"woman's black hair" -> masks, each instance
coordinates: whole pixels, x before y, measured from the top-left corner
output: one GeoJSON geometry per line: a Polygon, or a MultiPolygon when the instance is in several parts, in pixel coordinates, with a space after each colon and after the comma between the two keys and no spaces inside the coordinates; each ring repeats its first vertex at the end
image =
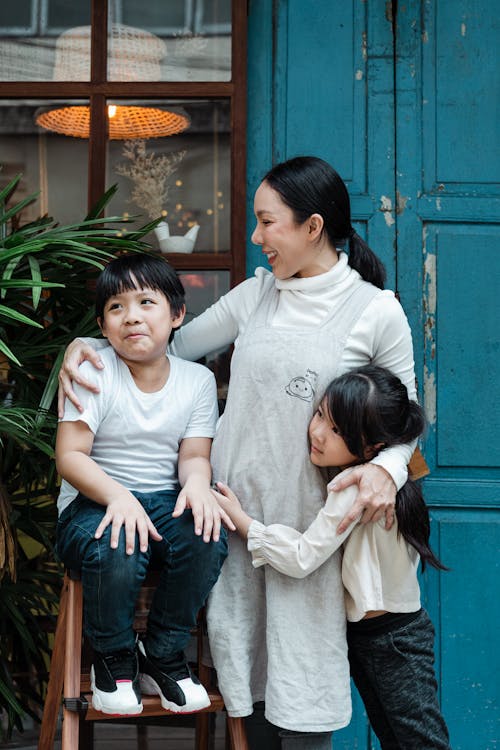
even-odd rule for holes
{"type": "Polygon", "coordinates": [[[349,193],[341,177],[327,162],[315,156],[299,156],[276,165],[264,176],[263,181],[278,193],[283,202],[292,210],[296,224],[302,224],[314,213],[320,214],[324,222],[324,230],[333,247],[344,247],[347,243],[349,248],[348,257],[349,265],[359,273],[363,279],[383,290],[386,276],[384,265],[352,227],[349,193]]]}
{"type": "MultiPolygon", "coordinates": [[[[408,397],[407,389],[400,379],[387,369],[373,365],[367,365],[348,372],[333,380],[327,388],[324,397],[331,418],[351,453],[364,462],[375,456],[380,450],[395,445],[408,443],[419,437],[425,429],[426,421],[422,408],[408,397]]],[[[398,492],[396,498],[396,512],[398,531],[408,543],[416,549],[420,556],[423,571],[426,563],[441,570],[447,569],[440,561],[429,546],[430,528],[429,513],[419,485],[409,479],[398,492]]]]}
{"type": "MultiPolygon", "coordinates": [[[[163,293],[169,303],[172,316],[176,316],[181,313],[185,302],[185,290],[176,272],[170,264],[160,256],[155,256],[143,253],[130,253],[119,256],[108,263],[97,279],[95,308],[97,320],[103,320],[105,304],[110,298],[125,291],[130,291],[139,288],[151,289],[163,293]]],[[[173,329],[169,340],[172,340],[174,333],[173,329]]]]}

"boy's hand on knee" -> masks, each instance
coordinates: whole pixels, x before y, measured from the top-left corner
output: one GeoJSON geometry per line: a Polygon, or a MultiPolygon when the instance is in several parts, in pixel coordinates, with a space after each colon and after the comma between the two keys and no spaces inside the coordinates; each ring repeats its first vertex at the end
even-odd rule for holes
{"type": "Polygon", "coordinates": [[[126,496],[120,496],[109,501],[105,515],[96,530],[94,536],[97,539],[101,538],[106,528],[111,525],[110,547],[114,549],[118,547],[120,532],[124,525],[126,554],[131,555],[135,549],[136,533],[139,540],[139,547],[141,552],[146,552],[149,544],[149,537],[155,541],[161,541],[162,537],[158,532],[141,504],[132,494],[127,492],[126,496]]]}
{"type": "Polygon", "coordinates": [[[234,525],[225,511],[220,507],[212,493],[209,485],[205,478],[190,477],[179,494],[172,516],[179,517],[188,507],[192,510],[195,532],[198,536],[203,535],[203,541],[208,542],[212,539],[217,542],[220,537],[220,530],[222,521],[230,528],[234,530],[234,525]]]}

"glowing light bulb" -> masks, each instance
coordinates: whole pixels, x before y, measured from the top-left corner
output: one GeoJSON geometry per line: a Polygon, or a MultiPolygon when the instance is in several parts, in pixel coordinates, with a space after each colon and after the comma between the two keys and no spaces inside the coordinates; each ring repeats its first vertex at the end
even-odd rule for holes
{"type": "Polygon", "coordinates": [[[110,119],[114,117],[116,115],[117,107],[116,105],[108,105],[108,116],[110,119]]]}

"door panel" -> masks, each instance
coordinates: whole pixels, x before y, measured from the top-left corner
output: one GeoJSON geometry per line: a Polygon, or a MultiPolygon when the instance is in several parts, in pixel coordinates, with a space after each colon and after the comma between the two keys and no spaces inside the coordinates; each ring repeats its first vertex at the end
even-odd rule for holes
{"type": "MultiPolygon", "coordinates": [[[[496,511],[463,511],[439,511],[433,514],[439,536],[439,552],[452,570],[441,577],[440,590],[441,629],[438,672],[440,678],[442,707],[450,729],[451,744],[454,750],[492,750],[497,746],[498,732],[498,713],[497,690],[500,659],[497,643],[498,621],[495,610],[498,606],[497,596],[500,568],[498,550],[500,534],[500,513],[496,511]]],[[[439,621],[437,612],[433,621],[439,621]]]]}
{"type": "MultiPolygon", "coordinates": [[[[249,227],[253,227],[253,194],[262,176],[272,163],[301,154],[317,155],[329,161],[344,179],[349,189],[355,226],[386,263],[390,288],[395,282],[394,118],[392,28],[385,15],[369,14],[365,2],[341,4],[322,1],[315,4],[313,18],[310,5],[299,0],[281,0],[273,4],[264,0],[250,2],[249,77],[249,124],[249,180],[248,213],[249,227]],[[267,24],[258,21],[275,10],[275,22],[271,33],[267,24]]],[[[247,261],[248,275],[263,261],[260,252],[249,243],[247,261]]]]}
{"type": "Polygon", "coordinates": [[[396,31],[396,185],[400,209],[397,218],[397,274],[399,291],[412,328],[419,390],[430,424],[423,450],[432,472],[424,481],[424,495],[431,506],[434,545],[451,572],[425,574],[422,579],[424,598],[436,628],[436,664],[443,712],[448,723],[453,749],[489,750],[497,746],[493,726],[498,717],[498,665],[494,631],[499,618],[497,561],[500,538],[499,514],[487,509],[500,507],[499,460],[500,337],[497,312],[500,271],[500,195],[495,97],[500,87],[499,67],[482,59],[493,59],[500,44],[499,27],[491,0],[462,0],[457,3],[412,1],[398,4],[396,31]]]}
{"type": "MultiPolygon", "coordinates": [[[[500,617],[497,590],[500,529],[499,451],[500,349],[497,302],[500,274],[500,200],[497,110],[500,70],[496,62],[500,41],[500,24],[495,0],[408,0],[404,3],[377,3],[370,0],[350,3],[250,0],[249,103],[249,226],[253,225],[251,204],[254,190],[271,163],[302,153],[314,153],[333,163],[349,186],[356,225],[388,266],[388,287],[397,287],[412,328],[419,393],[431,423],[423,449],[432,473],[424,482],[425,496],[431,508],[432,545],[452,571],[442,573],[432,570],[421,577],[422,599],[436,627],[436,667],[444,715],[450,727],[453,750],[492,750],[496,746],[493,725],[498,715],[498,661],[494,628],[500,617]]],[[[368,727],[361,702],[355,694],[353,720],[348,728],[335,733],[335,748],[379,748],[368,727]]],[[[248,245],[248,274],[261,262],[260,251],[248,245]]]]}

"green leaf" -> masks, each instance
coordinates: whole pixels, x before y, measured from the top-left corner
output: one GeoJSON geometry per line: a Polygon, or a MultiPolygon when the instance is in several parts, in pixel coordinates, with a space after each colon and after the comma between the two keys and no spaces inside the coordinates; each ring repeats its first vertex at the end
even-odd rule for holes
{"type": "Polygon", "coordinates": [[[105,207],[118,190],[117,184],[115,184],[110,187],[90,210],[85,219],[85,221],[89,221],[97,219],[101,214],[105,207]]]}
{"type": "Polygon", "coordinates": [[[21,367],[22,367],[22,365],[17,358],[10,349],[5,343],[5,342],[0,339],[0,352],[4,354],[7,358],[11,360],[21,367]]]}
{"type": "Polygon", "coordinates": [[[21,289],[34,287],[35,288],[52,288],[56,287],[63,288],[66,286],[62,283],[56,282],[36,281],[28,279],[20,279],[16,278],[14,279],[0,279],[0,289],[4,290],[15,288],[21,289]]]}
{"type": "MultiPolygon", "coordinates": [[[[22,177],[22,173],[20,173],[14,177],[8,185],[0,191],[0,203],[8,199],[13,192],[22,177]]],[[[0,214],[0,220],[2,217],[0,214]]]]}
{"type": "Polygon", "coordinates": [[[11,686],[7,685],[0,679],[0,694],[11,708],[14,711],[19,714],[24,714],[24,711],[22,707],[15,697],[13,690],[11,686]]]}
{"type": "MultiPolygon", "coordinates": [[[[18,264],[20,259],[18,258],[12,260],[7,263],[7,265],[2,274],[2,280],[4,283],[11,279],[12,274],[18,264]]],[[[2,287],[1,296],[2,300],[5,296],[6,292],[2,287]]]]}
{"type": "Polygon", "coordinates": [[[17,214],[24,208],[34,202],[38,196],[39,192],[31,195],[24,199],[1,215],[2,222],[6,223],[8,220],[17,214]]]}
{"type": "Polygon", "coordinates": [[[35,310],[37,309],[41,294],[41,289],[38,285],[41,281],[40,265],[35,257],[31,256],[28,256],[28,260],[31,271],[32,279],[34,283],[32,292],[33,306],[35,310]]]}
{"type": "Polygon", "coordinates": [[[65,349],[61,349],[55,361],[48,378],[41,398],[39,404],[40,409],[49,409],[52,404],[58,385],[58,374],[64,357],[65,349]]]}
{"type": "Polygon", "coordinates": [[[9,319],[24,323],[27,325],[33,326],[39,328],[44,328],[41,324],[29,318],[23,314],[4,305],[0,304],[0,316],[9,319]]]}

